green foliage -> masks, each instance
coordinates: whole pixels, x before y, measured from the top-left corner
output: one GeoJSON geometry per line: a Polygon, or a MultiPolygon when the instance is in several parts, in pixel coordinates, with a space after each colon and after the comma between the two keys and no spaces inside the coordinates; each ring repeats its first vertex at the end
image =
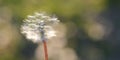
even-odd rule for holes
{"type": "MultiPolygon", "coordinates": [[[[37,12],[39,11],[43,11],[53,14],[57,15],[58,17],[61,21],[63,23],[68,27],[66,28],[70,30],[67,31],[67,38],[71,41],[67,42],[69,43],[68,45],[72,47],[77,49],[77,50],[81,49],[79,47],[80,44],[76,44],[81,41],[78,40],[81,40],[81,37],[77,35],[79,35],[83,33],[78,34],[79,29],[83,29],[84,30],[83,28],[86,26],[84,26],[86,22],[86,21],[91,23],[91,24],[94,22],[88,21],[94,19],[93,15],[97,15],[107,8],[107,4],[110,3],[112,5],[113,3],[112,0],[110,0],[110,2],[107,1],[109,0],[0,0],[0,12],[3,7],[7,8],[6,11],[10,11],[11,13],[8,13],[8,15],[10,14],[11,18],[10,16],[9,20],[4,20],[7,21],[14,27],[19,29],[16,31],[19,32],[20,35],[19,28],[20,28],[20,24],[22,24],[22,20],[25,18],[26,18],[27,15],[32,14],[37,11],[37,12]],[[90,14],[92,15],[89,15],[90,14]],[[70,34],[71,33],[73,34],[70,34]]],[[[18,60],[22,58],[14,55],[16,55],[18,54],[20,53],[15,51],[13,52],[8,51],[2,55],[1,54],[1,50],[0,53],[0,60],[18,60]]],[[[0,25],[0,29],[2,29],[3,25],[0,25]]],[[[118,3],[117,4],[120,2],[116,2],[113,4],[118,3]]],[[[1,19],[1,14],[3,13],[0,13],[0,17],[1,19]]],[[[16,47],[12,48],[15,49],[16,47]]],[[[22,37],[20,36],[19,36],[20,38],[22,37]]],[[[85,39],[87,39],[86,36],[85,39]]],[[[80,47],[83,48],[85,47],[80,47]]],[[[17,46],[17,44],[15,45],[17,46]]],[[[19,43],[18,45],[20,45],[19,43]]]]}

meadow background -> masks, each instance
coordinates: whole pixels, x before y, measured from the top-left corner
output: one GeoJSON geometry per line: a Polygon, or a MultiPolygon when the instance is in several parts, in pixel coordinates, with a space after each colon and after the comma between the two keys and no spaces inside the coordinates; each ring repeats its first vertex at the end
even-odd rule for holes
{"type": "MultiPolygon", "coordinates": [[[[59,55],[62,57],[56,58],[55,57],[57,56],[51,55],[53,58],[54,59],[51,58],[50,60],[69,60],[68,58],[74,58],[70,60],[119,60],[120,60],[120,1],[118,0],[0,0],[0,60],[43,60],[40,58],[37,59],[36,56],[41,56],[40,54],[36,55],[36,53],[35,53],[38,48],[39,45],[27,40],[24,35],[23,36],[20,32],[20,27],[23,22],[21,21],[23,20],[28,16],[26,15],[32,14],[37,11],[45,11],[51,14],[55,14],[61,22],[62,24],[61,29],[62,31],[60,32],[65,34],[61,34],[64,39],[62,40],[57,40],[57,38],[56,37],[57,45],[56,43],[52,43],[53,45],[54,46],[59,47],[57,48],[55,49],[53,48],[50,54],[53,54],[55,50],[56,52],[58,57],[59,55]],[[59,52],[59,48],[61,49],[62,52],[58,53],[57,52],[59,52]],[[69,56],[66,54],[70,52],[69,56]],[[69,49],[65,50],[63,50],[67,48],[69,49]],[[61,42],[61,43],[58,42],[62,41],[61,42]],[[61,47],[62,45],[62,49],[61,47]]],[[[41,52],[38,53],[42,54],[41,52]]],[[[51,40],[54,41],[56,40],[51,40]]]]}

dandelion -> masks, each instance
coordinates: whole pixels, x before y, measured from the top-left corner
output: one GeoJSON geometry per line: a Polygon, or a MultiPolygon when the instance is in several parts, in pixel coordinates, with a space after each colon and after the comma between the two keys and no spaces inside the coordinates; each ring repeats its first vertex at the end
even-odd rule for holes
{"type": "Polygon", "coordinates": [[[36,12],[36,13],[32,15],[28,15],[27,19],[23,20],[23,24],[21,26],[21,33],[25,35],[27,39],[28,39],[36,43],[41,42],[43,42],[44,46],[45,56],[45,60],[49,60],[48,59],[47,49],[46,40],[48,40],[53,37],[56,36],[56,32],[53,28],[52,26],[55,24],[58,24],[59,20],[55,17],[51,17],[47,15],[48,14],[41,12],[43,13],[40,13],[36,12]]]}

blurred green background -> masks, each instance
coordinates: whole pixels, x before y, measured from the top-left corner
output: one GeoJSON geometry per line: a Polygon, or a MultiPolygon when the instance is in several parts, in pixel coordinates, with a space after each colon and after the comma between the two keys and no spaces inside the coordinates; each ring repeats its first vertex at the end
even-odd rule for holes
{"type": "Polygon", "coordinates": [[[51,14],[55,14],[61,22],[62,23],[65,25],[67,30],[66,35],[67,43],[67,47],[72,48],[75,52],[76,55],[78,59],[76,60],[120,60],[120,37],[120,26],[119,28],[120,22],[120,1],[118,0],[0,0],[0,60],[33,60],[35,51],[38,45],[31,42],[26,39],[20,32],[20,27],[22,23],[22,19],[23,21],[25,19],[27,15],[32,14],[37,11],[44,11],[51,14]]]}

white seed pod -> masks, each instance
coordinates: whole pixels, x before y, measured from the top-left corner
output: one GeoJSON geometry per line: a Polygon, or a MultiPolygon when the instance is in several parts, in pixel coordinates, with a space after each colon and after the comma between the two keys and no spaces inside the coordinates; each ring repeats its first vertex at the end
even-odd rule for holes
{"type": "Polygon", "coordinates": [[[51,17],[44,13],[43,12],[41,13],[36,12],[36,13],[32,15],[28,15],[27,19],[23,20],[23,24],[21,26],[21,33],[25,35],[27,39],[32,40],[32,41],[37,43],[38,42],[42,41],[43,40],[50,39],[52,37],[56,36],[55,32],[56,34],[56,32],[53,28],[52,26],[60,21],[55,17],[51,17]],[[44,37],[45,39],[42,38],[44,37]],[[43,34],[44,36],[42,36],[43,34]]]}

